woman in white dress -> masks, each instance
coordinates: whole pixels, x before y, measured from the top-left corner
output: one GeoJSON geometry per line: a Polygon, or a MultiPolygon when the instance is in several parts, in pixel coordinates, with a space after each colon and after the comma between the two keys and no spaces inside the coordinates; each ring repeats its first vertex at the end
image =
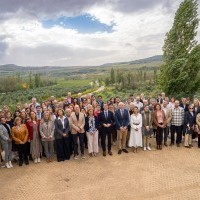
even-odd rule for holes
{"type": "Polygon", "coordinates": [[[130,123],[131,127],[129,143],[129,147],[133,147],[134,148],[133,151],[134,153],[137,152],[137,148],[143,146],[142,143],[142,116],[139,112],[138,107],[134,107],[133,112],[133,114],[131,116],[130,123]]]}

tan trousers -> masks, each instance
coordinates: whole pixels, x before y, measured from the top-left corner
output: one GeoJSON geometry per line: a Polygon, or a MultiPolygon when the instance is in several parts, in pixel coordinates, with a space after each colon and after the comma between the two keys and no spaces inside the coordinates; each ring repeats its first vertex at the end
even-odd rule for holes
{"type": "Polygon", "coordinates": [[[190,134],[185,134],[185,137],[184,146],[188,146],[191,145],[192,140],[190,139],[192,139],[192,135],[190,134]]]}
{"type": "Polygon", "coordinates": [[[121,149],[126,149],[126,142],[127,130],[125,131],[117,130],[118,145],[118,147],[121,151],[121,149]]]}

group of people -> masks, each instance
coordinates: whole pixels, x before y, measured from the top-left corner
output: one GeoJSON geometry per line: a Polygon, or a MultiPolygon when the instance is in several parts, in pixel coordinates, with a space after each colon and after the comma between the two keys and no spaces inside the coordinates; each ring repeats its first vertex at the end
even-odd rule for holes
{"type": "Polygon", "coordinates": [[[128,99],[123,103],[119,97],[111,98],[107,101],[103,101],[102,96],[95,97],[95,95],[90,94],[83,96],[80,92],[77,98],[73,98],[70,91],[63,101],[57,101],[55,97],[50,97],[46,102],[38,103],[36,97],[32,98],[32,102],[23,106],[17,105],[14,113],[11,112],[8,106],[4,106],[0,112],[0,130],[1,156],[6,168],[13,168],[12,160],[17,158],[19,166],[28,165],[30,160],[36,163],[40,163],[42,157],[46,157],[46,162],[52,162],[55,153],[58,162],[69,160],[72,156],[76,161],[80,155],[81,159],[85,159],[86,148],[90,157],[95,156],[99,153],[99,146],[101,146],[103,156],[113,155],[112,146],[117,144],[119,155],[130,152],[129,147],[133,148],[133,152],[137,153],[140,146],[145,151],[151,151],[150,138],[155,136],[156,140],[156,148],[161,151],[164,146],[172,146],[176,144],[178,148],[182,144],[187,148],[191,148],[193,140],[198,141],[198,147],[200,147],[200,107],[198,98],[192,101],[188,98],[183,97],[180,102],[173,97],[170,99],[164,95],[166,93],[159,94],[157,98],[147,97],[143,94],[139,96],[130,95],[128,99]],[[171,140],[168,145],[169,136],[171,140]]]}

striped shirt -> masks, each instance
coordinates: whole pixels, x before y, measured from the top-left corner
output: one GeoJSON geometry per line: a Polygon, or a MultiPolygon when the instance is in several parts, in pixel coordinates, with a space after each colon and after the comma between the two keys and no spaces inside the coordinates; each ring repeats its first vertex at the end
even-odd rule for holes
{"type": "Polygon", "coordinates": [[[172,118],[171,125],[179,126],[183,125],[184,119],[184,109],[180,107],[176,108],[175,107],[171,109],[172,113],[172,118]]]}

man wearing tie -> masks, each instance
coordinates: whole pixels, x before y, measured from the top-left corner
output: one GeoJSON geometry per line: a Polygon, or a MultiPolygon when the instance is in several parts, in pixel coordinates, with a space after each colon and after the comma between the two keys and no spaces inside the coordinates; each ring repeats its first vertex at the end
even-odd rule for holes
{"type": "Polygon", "coordinates": [[[119,109],[115,112],[115,119],[117,131],[118,144],[118,148],[119,148],[118,154],[121,154],[123,150],[123,152],[128,153],[127,149],[126,148],[126,142],[127,132],[127,128],[129,124],[129,115],[128,110],[124,109],[125,108],[125,104],[122,102],[121,101],[118,105],[119,109]]]}
{"type": "Polygon", "coordinates": [[[101,144],[103,152],[103,156],[106,156],[106,135],[108,139],[108,154],[112,156],[111,145],[111,137],[113,129],[114,117],[112,112],[108,110],[108,104],[106,103],[105,102],[103,106],[104,110],[100,113],[99,117],[99,121],[102,128],[101,139],[101,144]]]}

